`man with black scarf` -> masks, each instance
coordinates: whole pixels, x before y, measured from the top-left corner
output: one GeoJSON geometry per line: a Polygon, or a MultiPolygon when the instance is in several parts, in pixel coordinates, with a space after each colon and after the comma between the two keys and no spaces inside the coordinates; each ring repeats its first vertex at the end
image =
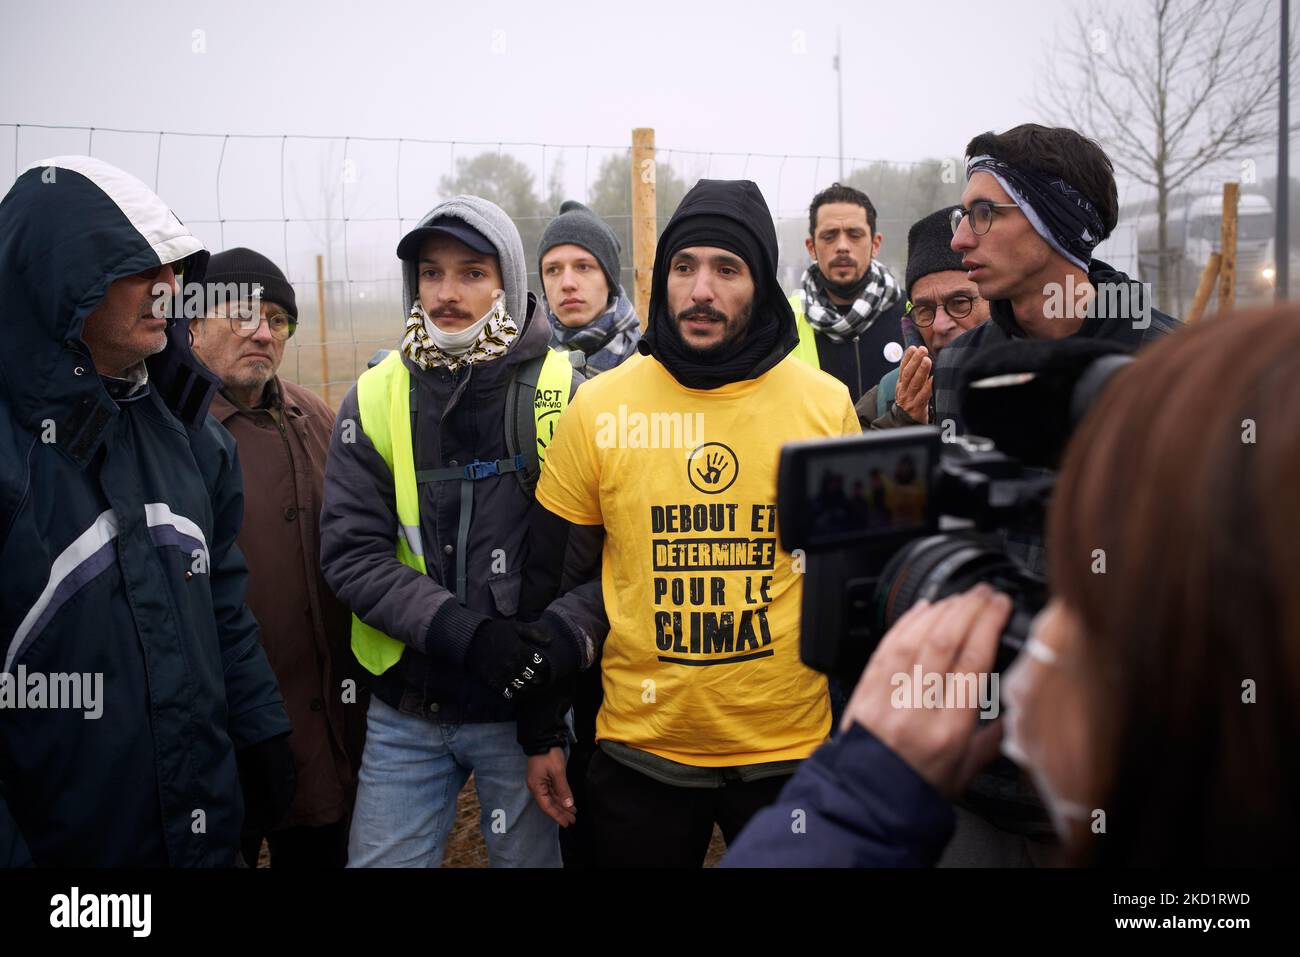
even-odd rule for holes
{"type": "Polygon", "coordinates": [[[809,208],[809,235],[804,242],[812,260],[802,276],[800,290],[788,297],[795,314],[799,340],[794,356],[844,381],[854,402],[898,365],[903,352],[901,324],[906,296],[895,277],[877,257],[884,237],[877,229],[877,212],[868,195],[855,188],[836,183],[814,196],[809,208]]]}
{"type": "MultiPolygon", "coordinates": [[[[536,523],[547,533],[530,539],[560,547],[571,525],[604,527],[602,585],[609,635],[578,634],[556,615],[542,614],[539,623],[551,642],[576,642],[582,653],[551,658],[590,662],[600,644],[604,699],[597,722],[598,749],[587,772],[584,807],[575,807],[564,773],[563,733],[520,732],[530,759],[529,786],[542,808],[563,826],[589,815],[597,866],[700,866],[716,822],[729,841],[829,734],[830,718],[825,679],[801,664],[798,652],[802,576],[796,560],[779,548],[775,530],[776,466],[783,443],[860,432],[848,392],[840,382],[794,358],[795,319],[775,276],[777,243],[770,212],[754,182],[702,180],[686,196],[658,241],[647,331],[635,357],[586,384],[560,419],[538,487],[536,523]]],[[[548,591],[547,571],[557,564],[539,550],[531,558],[520,617],[548,591]]],[[[564,714],[564,700],[538,710],[564,714]]]]}

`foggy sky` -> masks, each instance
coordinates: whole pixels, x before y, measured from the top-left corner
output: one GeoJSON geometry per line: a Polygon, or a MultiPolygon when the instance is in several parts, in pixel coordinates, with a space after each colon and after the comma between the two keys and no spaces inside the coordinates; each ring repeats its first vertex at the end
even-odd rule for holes
{"type": "Polygon", "coordinates": [[[836,155],[835,27],[841,25],[844,60],[844,151],[854,157],[901,160],[959,154],[972,134],[1029,120],[1033,73],[1069,6],[1028,0],[873,2],[572,2],[300,2],[56,2],[36,4],[4,0],[0,33],[0,121],[215,132],[338,134],[574,144],[625,145],[633,126],[654,126],[659,144],[679,149],[836,155]],[[205,53],[194,52],[194,30],[204,30],[205,53]]]}
{"type": "MultiPolygon", "coordinates": [[[[933,156],[960,164],[965,145],[975,133],[1050,119],[1034,108],[1036,87],[1055,43],[1069,40],[1071,4],[1031,0],[804,0],[523,3],[517,0],[322,2],[152,2],[148,0],[29,3],[0,0],[0,123],[232,134],[232,139],[96,133],[0,129],[0,182],[44,156],[92,151],[146,180],[214,250],[241,243],[282,253],[285,265],[301,280],[315,252],[345,246],[352,257],[338,268],[352,277],[390,275],[394,239],[439,199],[438,181],[462,158],[504,142],[528,145],[501,148],[531,167],[539,195],[558,166],[565,196],[583,199],[602,159],[627,148],[633,126],[654,127],[660,157],[689,183],[701,176],[756,179],[779,223],[806,215],[808,199],[837,176],[836,74],[831,66],[839,27],[843,54],[844,172],[871,160],[916,161],[933,156]],[[326,233],[339,227],[308,221],[325,215],[351,217],[347,242],[326,233]],[[364,142],[358,136],[457,141],[455,146],[364,142]],[[350,141],[280,139],[284,135],[353,137],[350,141]],[[337,187],[346,161],[348,184],[337,187]]],[[[1120,174],[1121,202],[1146,195],[1120,174]]],[[[883,255],[897,264],[904,236],[892,235],[883,255]]],[[[1259,149],[1260,169],[1268,170],[1272,151],[1259,149]]]]}

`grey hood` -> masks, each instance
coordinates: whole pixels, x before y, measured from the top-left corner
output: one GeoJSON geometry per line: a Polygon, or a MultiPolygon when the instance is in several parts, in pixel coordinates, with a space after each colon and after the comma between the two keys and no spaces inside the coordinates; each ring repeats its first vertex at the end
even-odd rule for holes
{"type": "MultiPolygon", "coordinates": [[[[411,232],[427,227],[437,218],[447,216],[460,219],[484,235],[497,249],[503,281],[506,309],[522,331],[527,317],[527,284],[524,251],[520,235],[514,223],[500,207],[485,199],[470,195],[458,195],[437,205],[425,215],[411,232]]],[[[417,262],[413,259],[403,260],[403,288],[404,316],[409,314],[415,303],[418,289],[417,262]]]]}

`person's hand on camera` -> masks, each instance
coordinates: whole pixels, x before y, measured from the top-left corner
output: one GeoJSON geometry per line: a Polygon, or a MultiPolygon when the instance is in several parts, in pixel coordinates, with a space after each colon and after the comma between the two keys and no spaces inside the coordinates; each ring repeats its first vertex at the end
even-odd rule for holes
{"type": "Polygon", "coordinates": [[[567,827],[576,821],[576,809],[567,780],[565,751],[559,747],[554,747],[543,754],[529,756],[526,775],[526,785],[539,807],[560,826],[567,827]]]}
{"type": "Polygon", "coordinates": [[[917,423],[929,424],[929,405],[934,381],[931,376],[932,363],[926,346],[913,346],[905,350],[900,366],[899,376],[895,392],[895,403],[917,423]]]}
{"type": "Polygon", "coordinates": [[[512,621],[492,619],[483,623],[474,634],[466,654],[465,664],[468,671],[509,702],[521,695],[547,687],[552,679],[551,665],[539,632],[530,630],[512,621]]]}
{"type": "Polygon", "coordinates": [[[910,682],[918,664],[922,675],[986,674],[994,664],[998,640],[1012,609],[1011,599],[983,584],[967,592],[935,603],[918,602],[889,630],[872,656],[843,714],[842,731],[858,722],[888,746],[943,795],[951,797],[958,795],[977,770],[997,755],[1002,725],[997,721],[977,732],[978,701],[970,701],[967,707],[894,707],[895,675],[905,675],[910,682]]]}

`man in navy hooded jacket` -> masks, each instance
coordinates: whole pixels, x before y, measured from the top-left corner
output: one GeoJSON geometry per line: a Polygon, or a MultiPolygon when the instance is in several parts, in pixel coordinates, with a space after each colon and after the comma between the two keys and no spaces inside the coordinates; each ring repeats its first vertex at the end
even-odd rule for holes
{"type": "Polygon", "coordinates": [[[247,568],[234,542],[242,519],[242,488],[234,441],[205,412],[216,382],[191,356],[183,333],[161,314],[182,268],[200,272],[208,256],[201,243],[145,185],[114,167],[88,157],[59,157],[24,171],[0,204],[0,298],[5,314],[0,341],[0,713],[0,844],[24,845],[37,866],[228,866],[236,863],[243,811],[274,816],[292,790],[292,764],[286,762],[289,724],[273,674],[259,645],[257,624],[244,603],[247,568]]]}

